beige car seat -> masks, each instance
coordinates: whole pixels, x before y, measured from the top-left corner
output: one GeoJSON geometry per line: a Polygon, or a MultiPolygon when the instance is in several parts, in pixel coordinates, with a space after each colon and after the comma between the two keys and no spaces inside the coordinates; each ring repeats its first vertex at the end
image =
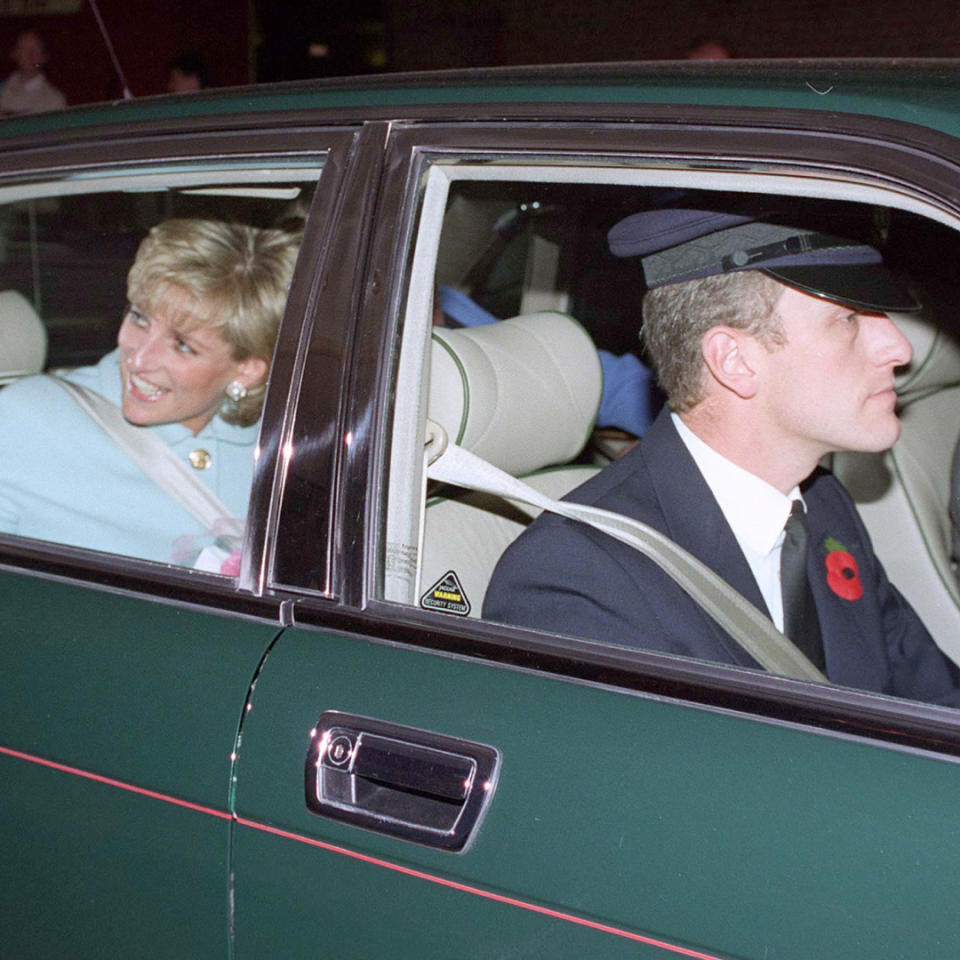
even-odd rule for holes
{"type": "Polygon", "coordinates": [[[841,453],[833,457],[833,471],[853,495],[889,578],[907,598],[944,652],[960,664],[960,599],[951,557],[952,532],[949,511],[953,454],[960,435],[960,342],[930,320],[909,315],[896,315],[892,318],[914,347],[913,361],[898,379],[902,428],[899,440],[891,450],[881,454],[841,453]]]}
{"type": "Polygon", "coordinates": [[[41,372],[45,366],[47,350],[47,336],[45,327],[36,312],[26,298],[17,291],[7,290],[0,293],[0,386],[29,375],[41,372]]]}
{"type": "MultiPolygon", "coordinates": [[[[429,398],[429,418],[442,426],[451,440],[551,497],[559,498],[597,472],[597,466],[546,467],[569,463],[583,449],[592,431],[602,392],[602,373],[595,345],[581,325],[566,315],[546,311],[469,329],[435,329],[433,336],[429,398]]],[[[418,599],[422,607],[478,618],[486,588],[499,556],[539,511],[535,508],[488,495],[448,488],[427,499],[418,599]]]]}

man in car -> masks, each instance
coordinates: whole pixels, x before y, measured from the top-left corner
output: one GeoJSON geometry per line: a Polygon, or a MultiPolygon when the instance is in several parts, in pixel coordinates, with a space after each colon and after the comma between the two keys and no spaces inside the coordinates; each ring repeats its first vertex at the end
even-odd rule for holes
{"type": "MultiPolygon", "coordinates": [[[[899,437],[893,371],[910,361],[912,348],[885,313],[917,308],[914,299],[888,272],[877,249],[853,241],[739,215],[693,210],[657,210],[632,215],[610,230],[610,248],[616,255],[641,258],[649,292],[644,301],[643,338],[669,402],[638,447],[568,497],[634,518],[661,531],[705,563],[772,620],[832,682],[926,701],[960,704],[957,668],[943,656],[908,603],[888,581],[849,494],[818,462],[826,454],[837,450],[883,451],[899,437]]],[[[552,632],[750,667],[757,662],[654,563],[634,549],[587,525],[544,513],[505,553],[491,579],[483,617],[552,632]]]]}

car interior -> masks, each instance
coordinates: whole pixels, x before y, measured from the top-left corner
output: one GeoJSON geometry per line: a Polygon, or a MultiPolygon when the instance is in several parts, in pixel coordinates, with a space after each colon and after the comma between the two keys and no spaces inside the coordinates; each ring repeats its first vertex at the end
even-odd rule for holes
{"type": "Polygon", "coordinates": [[[945,653],[960,664],[960,607],[952,545],[951,468],[960,430],[960,328],[950,307],[957,302],[953,266],[960,251],[956,226],[941,213],[869,186],[820,182],[791,183],[789,197],[777,177],[715,178],[715,190],[662,175],[656,186],[640,185],[651,171],[636,172],[637,184],[604,182],[604,172],[537,167],[525,180],[518,173],[438,166],[430,171],[409,291],[398,382],[419,390],[413,416],[395,423],[391,468],[419,477],[423,509],[404,507],[402,485],[391,484],[387,555],[402,541],[416,558],[415,574],[386,562],[385,596],[453,616],[480,617],[484,591],[499,555],[540,509],[479,490],[427,482],[415,451],[403,457],[412,421],[428,432],[439,424],[444,437],[553,498],[559,498],[599,470],[637,438],[617,431],[599,431],[581,415],[599,400],[601,386],[583,373],[597,370],[597,349],[643,355],[638,339],[644,283],[638,263],[614,258],[606,248],[606,231],[627,214],[657,206],[752,210],[880,246],[888,263],[907,279],[923,304],[922,312],[893,318],[914,347],[913,361],[897,377],[903,433],[893,449],[883,454],[845,453],[833,455],[830,465],[855,498],[891,581],[907,596],[945,653]],[[455,320],[439,318],[430,308],[433,288],[451,287],[503,322],[457,329],[455,320]],[[542,337],[518,345],[516,331],[542,325],[542,337]],[[417,388],[405,368],[408,361],[430,371],[417,388]],[[443,196],[442,213],[431,214],[431,187],[443,196]],[[574,334],[583,328],[590,343],[574,334]],[[421,266],[432,282],[417,276],[421,266]]]}

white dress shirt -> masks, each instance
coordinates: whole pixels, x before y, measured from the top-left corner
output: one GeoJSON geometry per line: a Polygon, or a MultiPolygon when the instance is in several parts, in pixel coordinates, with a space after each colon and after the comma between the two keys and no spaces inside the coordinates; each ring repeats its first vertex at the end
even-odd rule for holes
{"type": "Polygon", "coordinates": [[[724,457],[694,434],[676,414],[670,413],[674,425],[713,494],[747,561],[776,627],[783,631],[783,608],[780,575],[780,560],[786,522],[794,499],[803,502],[798,486],[785,495],[765,481],[724,457]]]}

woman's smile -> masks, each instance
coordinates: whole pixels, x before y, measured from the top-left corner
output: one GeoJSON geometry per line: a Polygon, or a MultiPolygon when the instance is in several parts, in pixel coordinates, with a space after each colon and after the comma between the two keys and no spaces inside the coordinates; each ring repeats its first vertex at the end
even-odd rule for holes
{"type": "Polygon", "coordinates": [[[170,391],[153,384],[142,377],[135,373],[131,372],[128,378],[127,389],[139,400],[150,402],[154,401],[170,391]]]}

